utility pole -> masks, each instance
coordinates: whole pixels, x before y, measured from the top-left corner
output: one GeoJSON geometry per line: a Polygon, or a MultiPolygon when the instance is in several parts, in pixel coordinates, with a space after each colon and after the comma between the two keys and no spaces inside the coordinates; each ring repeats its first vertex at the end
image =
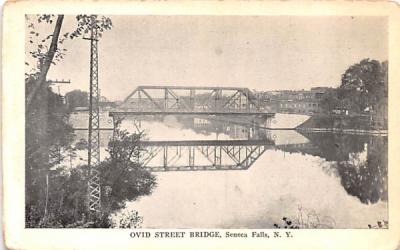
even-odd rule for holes
{"type": "MultiPolygon", "coordinates": [[[[63,80],[59,80],[55,79],[57,80],[49,80],[46,82],[50,85],[61,84],[69,84],[71,83],[70,80],[66,80],[62,79],[63,80]]],[[[58,90],[58,95],[61,96],[60,89],[60,85],[57,86],[58,90]]],[[[63,100],[65,103],[64,97],[63,100]]]]}
{"type": "Polygon", "coordinates": [[[98,37],[96,23],[96,15],[91,15],[91,34],[90,38],[83,38],[90,41],[90,74],[89,109],[88,151],[88,164],[89,170],[88,193],[88,208],[90,212],[100,212],[101,202],[100,174],[98,168],[100,161],[100,144],[99,121],[99,98],[98,73],[98,37]]]}
{"type": "Polygon", "coordinates": [[[50,85],[55,84],[69,84],[71,83],[70,80],[66,80],[62,79],[63,80],[59,80],[55,79],[57,80],[49,80],[46,82],[50,85]]]}

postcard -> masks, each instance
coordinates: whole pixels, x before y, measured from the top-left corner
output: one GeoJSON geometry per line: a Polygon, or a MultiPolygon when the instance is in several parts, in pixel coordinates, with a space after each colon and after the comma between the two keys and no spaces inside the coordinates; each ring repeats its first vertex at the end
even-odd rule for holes
{"type": "Polygon", "coordinates": [[[345,1],[164,1],[9,1],[4,6],[2,65],[3,78],[2,117],[4,230],[5,244],[10,249],[375,249],[398,249],[400,242],[400,191],[399,92],[400,7],[393,2],[345,1]]]}

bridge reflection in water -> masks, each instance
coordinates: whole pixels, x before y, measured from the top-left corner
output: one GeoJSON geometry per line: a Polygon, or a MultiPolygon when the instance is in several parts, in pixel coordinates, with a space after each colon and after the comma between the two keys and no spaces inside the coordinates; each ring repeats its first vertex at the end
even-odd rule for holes
{"type": "Polygon", "coordinates": [[[138,161],[144,168],[152,172],[175,171],[193,171],[216,170],[247,170],[267,149],[275,147],[272,141],[266,139],[264,140],[215,140],[169,141],[140,141],[141,152],[138,161]]]}
{"type": "MultiPolygon", "coordinates": [[[[174,116],[173,122],[179,123],[182,129],[189,129],[200,135],[216,135],[215,140],[162,140],[140,141],[140,153],[137,161],[146,169],[152,172],[177,171],[195,171],[218,170],[247,170],[267,149],[273,148],[274,143],[268,130],[261,128],[265,123],[265,119],[249,119],[242,115],[234,117],[228,116],[212,116],[208,115],[194,116],[182,115],[184,116],[174,116]],[[225,138],[222,141],[219,137],[225,138]]],[[[153,121],[157,120],[162,123],[168,122],[171,116],[127,116],[124,122],[135,124],[135,127],[140,130],[142,126],[142,121],[153,121]]]]}
{"type": "MultiPolygon", "coordinates": [[[[132,123],[140,130],[142,121],[157,121],[163,124],[173,123],[178,124],[183,128],[192,130],[198,134],[206,135],[215,134],[217,140],[183,140],[151,141],[140,141],[140,148],[141,152],[137,160],[144,168],[152,172],[173,171],[194,171],[217,170],[246,170],[269,148],[274,147],[274,142],[270,138],[270,133],[264,127],[268,125],[272,118],[271,114],[258,112],[258,107],[251,103],[248,92],[244,92],[240,89],[235,89],[236,93],[226,100],[220,101],[223,99],[220,93],[214,90],[209,94],[216,98],[213,106],[208,107],[204,110],[197,111],[193,88],[191,91],[191,97],[189,101],[184,98],[177,103],[181,104],[188,101],[189,110],[176,110],[168,106],[168,99],[161,99],[162,105],[157,102],[155,98],[149,98],[155,107],[165,107],[156,111],[142,111],[150,105],[139,105],[139,111],[110,112],[109,116],[113,118],[115,128],[116,121],[121,119],[125,122],[132,123]],[[219,136],[231,138],[229,140],[218,140],[219,136]],[[241,98],[244,94],[246,105],[242,105],[241,98]],[[234,113],[229,113],[230,108],[237,109],[234,113]],[[238,104],[234,102],[238,98],[238,104]]],[[[171,93],[172,90],[165,89],[166,93],[171,93]]],[[[145,90],[139,88],[135,93],[145,90]]]]}

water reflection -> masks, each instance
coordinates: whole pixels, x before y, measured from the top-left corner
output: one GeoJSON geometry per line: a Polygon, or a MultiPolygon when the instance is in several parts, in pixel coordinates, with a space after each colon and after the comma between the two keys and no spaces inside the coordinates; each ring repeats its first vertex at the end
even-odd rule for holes
{"type": "MultiPolygon", "coordinates": [[[[231,116],[192,115],[172,116],[174,115],[156,115],[152,116],[135,116],[119,117],[114,119],[122,119],[123,128],[130,130],[139,128],[147,130],[149,138],[155,139],[153,133],[158,131],[153,128],[154,124],[163,125],[160,127],[177,128],[184,130],[189,130],[195,133],[192,135],[202,135],[206,137],[213,136],[209,139],[235,139],[248,140],[271,139],[269,130],[264,129],[272,119],[267,117],[247,116],[241,116],[237,117],[231,116]]],[[[184,139],[185,135],[183,133],[175,135],[178,139],[184,139]]]]}
{"type": "MultiPolygon", "coordinates": [[[[328,171],[333,172],[340,180],[341,184],[348,194],[357,197],[363,204],[374,203],[387,200],[387,137],[328,133],[318,133],[286,131],[271,131],[263,128],[266,120],[252,120],[236,118],[232,123],[232,117],[198,116],[152,116],[139,118],[125,117],[123,127],[134,133],[138,122],[141,128],[145,130],[149,141],[142,143],[143,153],[140,161],[149,171],[222,170],[247,170],[266,150],[275,148],[290,153],[299,153],[321,157],[327,161],[336,163],[328,171]],[[178,133],[174,133],[174,129],[179,129],[178,133]]],[[[105,148],[112,135],[112,131],[101,131],[101,147],[105,148]]],[[[76,131],[80,138],[85,138],[86,131],[76,131]]]]}
{"type": "Polygon", "coordinates": [[[272,148],[274,142],[267,140],[194,140],[190,141],[144,141],[140,143],[142,153],[139,157],[139,161],[143,167],[152,172],[165,171],[189,171],[212,170],[245,170],[251,167],[254,162],[269,148],[272,148]]]}
{"type": "MultiPolygon", "coordinates": [[[[339,228],[365,228],[379,220],[387,220],[387,137],[359,135],[344,135],[329,133],[308,133],[292,131],[279,131],[262,129],[267,121],[256,123],[252,121],[238,120],[232,121],[207,117],[159,116],[139,119],[127,118],[122,122],[122,128],[132,132],[137,130],[137,121],[148,136],[141,146],[144,150],[140,160],[151,170],[164,172],[157,174],[158,186],[152,195],[131,203],[129,208],[137,209],[144,218],[143,227],[150,228],[271,228],[285,216],[302,218],[313,213],[313,220],[321,222],[324,217],[327,225],[339,228]],[[241,171],[208,171],[210,170],[243,170],[241,171]],[[305,214],[305,210],[314,212],[305,214]]],[[[112,131],[101,131],[101,146],[103,151],[112,135],[112,131]]],[[[87,138],[87,132],[77,130],[78,137],[87,138]]]]}
{"type": "MultiPolygon", "coordinates": [[[[190,129],[197,133],[207,135],[214,133],[216,134],[217,138],[222,134],[227,136],[233,139],[245,139],[249,140],[264,139],[271,139],[270,136],[269,130],[264,129],[270,119],[265,118],[249,117],[241,117],[213,116],[176,116],[176,122],[182,125],[182,127],[186,129],[190,129]]],[[[175,119],[170,117],[169,119],[175,119]]]]}
{"type": "Polygon", "coordinates": [[[161,171],[188,171],[211,170],[246,170],[269,148],[274,145],[273,141],[270,137],[269,131],[261,128],[265,123],[265,119],[256,117],[249,120],[236,117],[232,122],[232,117],[208,116],[174,116],[138,117],[123,120],[123,126],[127,129],[134,127],[139,130],[143,129],[150,139],[142,141],[140,145],[142,154],[139,155],[141,165],[150,171],[156,172],[161,171]],[[172,131],[172,128],[179,128],[180,132],[176,134],[171,133],[158,139],[154,132],[163,131],[172,131]],[[192,138],[195,136],[201,138],[192,138]]]}
{"type": "MultiPolygon", "coordinates": [[[[358,198],[364,204],[375,203],[380,200],[387,201],[387,137],[360,135],[349,135],[330,133],[312,133],[298,132],[307,139],[304,143],[291,143],[287,142],[276,147],[286,152],[297,152],[320,157],[335,163],[330,171],[336,173],[347,193],[358,198]]],[[[212,141],[204,144],[191,146],[187,144],[185,148],[188,156],[188,164],[179,167],[175,166],[168,170],[206,170],[223,169],[227,170],[238,169],[247,169],[268,149],[272,149],[273,141],[277,140],[277,136],[271,136],[271,132],[258,126],[254,123],[246,124],[234,123],[221,120],[187,117],[181,117],[176,120],[183,128],[191,129],[197,133],[208,135],[215,133],[218,139],[220,133],[225,134],[231,139],[237,139],[248,138],[248,140],[243,140],[235,145],[226,145],[214,146],[212,141]],[[211,163],[210,167],[205,166],[201,158],[195,163],[195,155],[196,151],[211,163]],[[245,160],[237,159],[244,155],[245,160]],[[260,147],[257,140],[262,140],[260,147]],[[224,160],[230,163],[223,164],[224,160]]],[[[169,160],[167,156],[171,146],[165,145],[162,149],[164,166],[155,168],[159,171],[166,171],[169,160]]],[[[177,156],[179,150],[172,148],[177,156]]]]}
{"type": "Polygon", "coordinates": [[[307,138],[310,142],[300,145],[293,146],[287,145],[279,148],[287,152],[299,152],[306,154],[322,157],[328,161],[335,161],[334,167],[344,189],[351,195],[355,196],[364,204],[375,203],[381,200],[387,202],[387,162],[388,142],[387,137],[362,135],[348,135],[329,133],[307,133],[301,132],[301,134],[307,138]]]}

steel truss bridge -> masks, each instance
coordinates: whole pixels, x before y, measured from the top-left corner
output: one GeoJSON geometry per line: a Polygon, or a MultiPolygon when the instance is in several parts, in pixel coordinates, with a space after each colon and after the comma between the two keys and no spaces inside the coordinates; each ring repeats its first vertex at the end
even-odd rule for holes
{"type": "Polygon", "coordinates": [[[172,114],[211,115],[257,115],[265,117],[271,117],[275,114],[263,112],[258,104],[258,100],[248,88],[222,87],[207,87],[153,86],[138,86],[134,91],[129,94],[115,112],[110,112],[110,116],[123,115],[153,115],[162,114],[167,115],[172,114]]]}
{"type": "Polygon", "coordinates": [[[251,167],[254,162],[268,149],[274,148],[274,143],[266,139],[264,140],[216,140],[170,141],[141,141],[139,144],[141,152],[137,160],[147,170],[153,172],[178,171],[194,171],[217,170],[245,170],[251,167]]]}
{"type": "MultiPolygon", "coordinates": [[[[223,87],[163,86],[139,86],[128,95],[123,102],[115,111],[109,113],[115,124],[116,118],[127,116],[135,116],[139,121],[141,116],[150,115],[200,115],[224,117],[229,120],[242,119],[250,116],[251,124],[268,120],[275,114],[265,112],[261,109],[258,100],[248,88],[223,87]]],[[[267,149],[275,147],[273,141],[268,139],[255,140],[251,139],[248,140],[212,140],[190,141],[139,141],[140,151],[137,161],[144,168],[152,172],[177,171],[231,170],[247,170],[267,149]]]]}

